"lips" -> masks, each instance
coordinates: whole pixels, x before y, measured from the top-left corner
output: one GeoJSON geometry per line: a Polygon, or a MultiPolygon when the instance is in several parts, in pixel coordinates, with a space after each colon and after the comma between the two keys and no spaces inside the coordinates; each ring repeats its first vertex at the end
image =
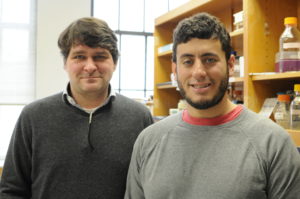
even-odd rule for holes
{"type": "Polygon", "coordinates": [[[212,84],[209,83],[205,83],[207,84],[191,84],[192,87],[197,89],[206,88],[210,86],[212,84]]]}
{"type": "Polygon", "coordinates": [[[101,78],[101,75],[90,75],[86,74],[88,75],[83,75],[79,78],[88,79],[97,78],[101,78]]]}
{"type": "Polygon", "coordinates": [[[85,79],[90,79],[97,78],[101,78],[97,76],[98,77],[94,76],[90,76],[88,77],[82,77],[85,79]]]}

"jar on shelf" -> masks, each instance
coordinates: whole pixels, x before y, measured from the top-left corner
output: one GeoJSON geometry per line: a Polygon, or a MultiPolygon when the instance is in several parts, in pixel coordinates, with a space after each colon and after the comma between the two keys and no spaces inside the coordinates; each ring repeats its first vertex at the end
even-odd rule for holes
{"type": "Polygon", "coordinates": [[[295,84],[294,87],[294,98],[291,103],[290,108],[290,112],[291,116],[290,119],[291,129],[298,130],[300,130],[300,84],[295,84]]]}
{"type": "Polygon", "coordinates": [[[274,118],[277,124],[278,124],[284,128],[287,129],[289,129],[290,125],[290,95],[286,94],[278,94],[277,97],[277,104],[274,113],[274,118]]]}
{"type": "Polygon", "coordinates": [[[279,51],[276,55],[276,59],[275,70],[277,72],[296,71],[300,71],[300,32],[297,28],[297,18],[295,17],[285,17],[284,22],[285,28],[279,39],[279,51]]]}

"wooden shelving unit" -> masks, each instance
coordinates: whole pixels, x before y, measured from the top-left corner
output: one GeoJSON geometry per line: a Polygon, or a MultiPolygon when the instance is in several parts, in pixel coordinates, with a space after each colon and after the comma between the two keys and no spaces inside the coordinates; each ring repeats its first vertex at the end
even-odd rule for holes
{"type": "MultiPolygon", "coordinates": [[[[171,50],[158,54],[158,48],[172,43],[172,33],[178,22],[182,19],[199,12],[207,12],[216,16],[222,21],[227,29],[230,33],[232,40],[232,46],[237,53],[244,56],[244,78],[230,78],[230,83],[237,83],[243,85],[244,101],[244,105],[258,113],[265,99],[271,97],[276,97],[276,93],[293,89],[293,84],[300,83],[300,72],[295,73],[291,72],[278,74],[265,74],[269,72],[274,72],[275,64],[275,55],[278,50],[279,45],[278,40],[284,28],[283,21],[285,17],[292,16],[297,16],[300,20],[300,0],[235,0],[190,0],[189,2],[157,18],[155,22],[155,29],[154,33],[155,41],[155,50],[154,54],[155,58],[155,68],[154,72],[155,76],[154,83],[157,84],[170,81],[171,67],[171,60],[172,54],[171,50]],[[243,28],[238,30],[233,30],[233,14],[243,10],[243,28]]],[[[179,100],[181,97],[175,87],[169,86],[155,86],[154,93],[154,116],[167,116],[170,108],[176,108],[179,100]]],[[[290,131],[293,136],[300,134],[300,132],[290,131]]],[[[300,145],[299,140],[296,141],[300,145]]]]}
{"type": "Polygon", "coordinates": [[[244,81],[244,77],[230,77],[229,80],[230,83],[243,83],[244,81]]]}
{"type": "Polygon", "coordinates": [[[158,56],[161,57],[167,57],[171,58],[172,54],[172,50],[167,50],[169,51],[166,51],[162,53],[158,53],[158,56]]]}
{"type": "MultiPolygon", "coordinates": [[[[265,1],[257,0],[233,0],[229,1],[219,0],[192,0],[187,3],[157,18],[155,24],[155,84],[170,81],[171,65],[171,50],[158,54],[157,49],[165,45],[172,43],[172,36],[173,30],[181,19],[192,15],[199,12],[208,12],[220,18],[229,32],[232,38],[232,45],[239,55],[243,55],[245,63],[244,68],[245,74],[244,78],[231,78],[230,83],[243,83],[244,91],[244,104],[251,109],[257,112],[259,111],[265,98],[276,96],[276,92],[292,89],[294,83],[300,83],[300,73],[289,73],[266,75],[249,75],[259,73],[274,72],[274,65],[275,55],[278,50],[278,39],[284,28],[283,21],[284,17],[291,16],[300,16],[300,0],[288,0],[284,1],[280,0],[265,1]],[[233,30],[233,14],[242,10],[244,14],[243,28],[238,30],[233,30]]],[[[154,94],[154,101],[159,102],[154,104],[154,115],[167,115],[169,108],[175,108],[180,97],[176,91],[172,91],[163,87],[155,87],[154,94]],[[162,101],[169,101],[165,105],[162,101]]]]}
{"type": "Polygon", "coordinates": [[[300,131],[288,129],[287,130],[290,134],[292,138],[296,145],[296,146],[300,147],[300,131]]]}
{"type": "MultiPolygon", "coordinates": [[[[243,4],[242,0],[233,0],[229,1],[219,0],[191,0],[185,4],[171,11],[156,19],[155,24],[155,30],[154,34],[155,40],[155,69],[154,71],[155,75],[154,104],[154,116],[165,116],[169,114],[169,109],[177,107],[178,102],[181,97],[174,86],[161,85],[162,83],[170,81],[172,51],[168,50],[160,53],[158,49],[172,43],[172,36],[173,30],[181,19],[192,15],[201,11],[209,12],[220,18],[224,23],[227,29],[231,32],[232,42],[238,54],[243,54],[243,41],[244,29],[233,31],[232,25],[233,21],[233,13],[243,10],[243,4]]],[[[231,78],[230,83],[244,83],[244,78],[231,78]]]]}
{"type": "Polygon", "coordinates": [[[276,80],[293,79],[300,79],[300,72],[287,72],[283,73],[274,73],[266,74],[262,73],[262,74],[257,73],[253,75],[251,73],[250,75],[252,79],[252,81],[261,81],[276,80]]]}

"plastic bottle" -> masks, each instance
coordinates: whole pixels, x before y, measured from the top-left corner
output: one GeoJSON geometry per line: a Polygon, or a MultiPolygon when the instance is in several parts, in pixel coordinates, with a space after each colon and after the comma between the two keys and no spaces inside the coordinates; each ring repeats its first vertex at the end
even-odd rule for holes
{"type": "Polygon", "coordinates": [[[290,108],[290,112],[291,116],[290,121],[291,125],[291,129],[300,130],[300,84],[295,84],[294,86],[294,90],[295,96],[291,103],[290,108]]]}
{"type": "Polygon", "coordinates": [[[278,124],[284,128],[286,129],[290,128],[290,110],[289,112],[290,106],[290,96],[286,94],[278,94],[277,99],[277,104],[274,115],[274,118],[277,124],[278,124]]]}
{"type": "Polygon", "coordinates": [[[297,28],[297,18],[295,17],[286,17],[284,20],[285,28],[279,39],[279,51],[276,55],[276,60],[275,71],[278,72],[295,71],[299,71],[300,69],[300,32],[297,28]]]}

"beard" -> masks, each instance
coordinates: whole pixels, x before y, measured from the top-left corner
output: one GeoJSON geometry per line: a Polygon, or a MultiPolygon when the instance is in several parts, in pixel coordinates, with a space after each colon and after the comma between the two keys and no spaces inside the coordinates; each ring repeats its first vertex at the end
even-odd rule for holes
{"type": "Polygon", "coordinates": [[[181,82],[178,79],[177,81],[180,93],[185,100],[193,107],[197,109],[201,109],[201,110],[210,108],[220,103],[224,96],[227,91],[228,87],[229,77],[228,70],[224,78],[221,80],[220,85],[218,91],[215,95],[211,100],[195,101],[194,101],[186,95],[186,93],[183,87],[181,82]]]}

